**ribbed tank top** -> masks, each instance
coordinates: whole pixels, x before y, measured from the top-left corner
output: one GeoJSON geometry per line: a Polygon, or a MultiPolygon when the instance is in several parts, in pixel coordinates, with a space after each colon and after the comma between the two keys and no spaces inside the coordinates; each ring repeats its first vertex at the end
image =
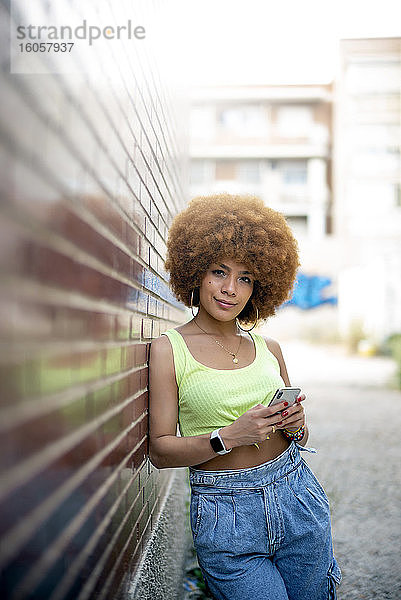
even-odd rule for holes
{"type": "Polygon", "coordinates": [[[202,364],[193,357],[180,333],[174,329],[170,329],[162,334],[169,338],[173,351],[175,373],[178,390],[179,404],[178,424],[182,436],[193,436],[211,432],[215,429],[228,425],[252,407],[258,404],[268,405],[276,389],[285,386],[284,382],[280,375],[280,368],[277,359],[269,350],[263,337],[257,334],[249,332],[255,346],[256,352],[254,361],[250,365],[240,368],[223,370],[213,368],[202,364]]]}

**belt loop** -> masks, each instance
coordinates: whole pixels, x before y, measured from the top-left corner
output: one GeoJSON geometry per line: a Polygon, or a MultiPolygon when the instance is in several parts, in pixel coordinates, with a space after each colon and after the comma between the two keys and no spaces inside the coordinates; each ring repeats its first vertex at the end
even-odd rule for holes
{"type": "Polygon", "coordinates": [[[201,474],[191,473],[191,477],[190,479],[192,484],[209,485],[213,485],[215,482],[215,477],[210,475],[205,475],[201,474]]]}
{"type": "Polygon", "coordinates": [[[203,483],[206,485],[213,485],[215,482],[215,477],[213,476],[205,475],[200,479],[202,479],[202,483],[203,483]]]}

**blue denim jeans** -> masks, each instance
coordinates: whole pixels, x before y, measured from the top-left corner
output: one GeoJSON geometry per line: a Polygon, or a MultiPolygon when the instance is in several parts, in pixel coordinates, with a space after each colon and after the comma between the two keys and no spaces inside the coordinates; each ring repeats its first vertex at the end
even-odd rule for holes
{"type": "Polygon", "coordinates": [[[300,451],[316,452],[311,448],[307,449],[292,441],[288,449],[276,458],[262,465],[246,469],[219,471],[209,471],[190,468],[191,500],[190,512],[192,533],[200,567],[212,593],[217,600],[336,600],[336,586],[341,580],[341,573],[333,553],[329,504],[324,490],[302,457],[300,451]]]}

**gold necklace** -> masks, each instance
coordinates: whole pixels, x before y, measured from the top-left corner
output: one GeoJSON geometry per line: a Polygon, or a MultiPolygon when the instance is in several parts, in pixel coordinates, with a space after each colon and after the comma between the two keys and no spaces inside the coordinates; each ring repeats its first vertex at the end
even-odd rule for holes
{"type": "Polygon", "coordinates": [[[213,336],[201,328],[194,318],[194,320],[195,324],[206,334],[208,335],[220,346],[233,357],[232,361],[236,364],[238,363],[238,358],[235,356],[238,354],[240,347],[242,339],[242,337],[240,334],[240,342],[237,351],[234,353],[229,350],[222,344],[217,340],[213,338],[213,336]]]}

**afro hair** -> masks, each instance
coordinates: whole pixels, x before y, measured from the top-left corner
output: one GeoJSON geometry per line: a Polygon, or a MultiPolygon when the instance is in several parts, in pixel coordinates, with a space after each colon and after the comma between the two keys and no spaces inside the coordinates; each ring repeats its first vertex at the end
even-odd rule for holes
{"type": "Polygon", "coordinates": [[[194,289],[193,306],[199,305],[199,287],[202,276],[212,263],[227,258],[246,264],[252,270],[255,279],[253,293],[247,304],[238,316],[239,322],[248,323],[255,321],[257,316],[262,320],[274,315],[277,307],[290,297],[299,263],[297,243],[283,215],[265,205],[261,199],[250,195],[236,195],[223,193],[214,195],[197,197],[191,200],[187,207],[175,217],[169,231],[167,243],[167,256],[165,267],[170,273],[170,285],[178,300],[184,303],[187,307],[191,307],[191,293],[194,289]]]}

